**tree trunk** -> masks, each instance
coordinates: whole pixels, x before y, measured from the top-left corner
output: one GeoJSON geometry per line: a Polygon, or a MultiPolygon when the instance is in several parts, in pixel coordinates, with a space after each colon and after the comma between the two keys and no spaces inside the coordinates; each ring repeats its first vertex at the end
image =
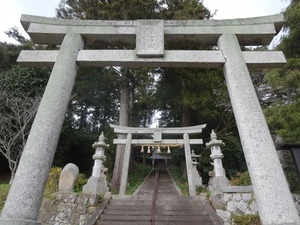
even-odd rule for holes
{"type": "MultiPolygon", "coordinates": [[[[129,122],[129,77],[127,73],[124,73],[122,77],[121,95],[120,100],[120,108],[119,121],[119,125],[124,126],[128,126],[129,122]]],[[[114,168],[112,180],[112,187],[117,188],[121,185],[120,184],[122,172],[123,161],[125,149],[125,145],[117,145],[116,152],[114,168]]],[[[124,139],[127,137],[124,135],[118,135],[118,139],[124,139]]]]}
{"type": "Polygon", "coordinates": [[[10,186],[13,182],[15,176],[15,172],[11,172],[11,177],[9,182],[10,186]]]}

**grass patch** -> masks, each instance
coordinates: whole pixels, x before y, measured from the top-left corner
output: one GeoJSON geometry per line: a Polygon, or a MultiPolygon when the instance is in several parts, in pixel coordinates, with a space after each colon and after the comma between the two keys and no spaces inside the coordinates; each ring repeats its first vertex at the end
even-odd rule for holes
{"type": "Polygon", "coordinates": [[[9,181],[10,180],[9,176],[4,176],[6,177],[1,176],[0,181],[0,211],[2,211],[5,202],[10,188],[9,181]]]}
{"type": "Polygon", "coordinates": [[[238,225],[261,225],[261,221],[260,220],[259,215],[252,215],[246,214],[244,215],[232,215],[232,218],[234,222],[233,224],[238,225]]]}
{"type": "Polygon", "coordinates": [[[147,164],[146,165],[142,164],[135,164],[135,167],[133,172],[128,174],[128,182],[129,184],[126,191],[126,194],[129,195],[133,194],[134,192],[145,179],[151,170],[151,166],[147,164]]]}
{"type": "Polygon", "coordinates": [[[182,175],[183,171],[177,166],[170,164],[172,165],[168,165],[168,168],[171,174],[171,175],[175,180],[177,185],[180,189],[183,195],[187,196],[189,193],[188,183],[187,179],[183,178],[182,175]]]}

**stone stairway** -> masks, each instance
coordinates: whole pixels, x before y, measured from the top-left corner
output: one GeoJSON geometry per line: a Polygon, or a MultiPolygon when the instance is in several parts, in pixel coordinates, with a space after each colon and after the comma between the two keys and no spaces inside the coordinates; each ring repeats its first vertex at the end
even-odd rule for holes
{"type": "MultiPolygon", "coordinates": [[[[156,225],[212,225],[221,224],[215,216],[211,210],[207,209],[202,199],[198,197],[171,196],[165,197],[160,196],[156,203],[157,203],[155,222],[156,225]]],[[[143,196],[138,196],[127,199],[111,199],[98,220],[97,219],[96,225],[151,225],[151,210],[152,196],[145,195],[143,196]]]]}
{"type": "MultiPolygon", "coordinates": [[[[168,174],[167,170],[162,170],[160,175],[158,193],[156,201],[155,220],[155,225],[222,225],[213,209],[200,197],[181,196],[178,190],[170,175],[168,174]]],[[[109,201],[96,222],[95,225],[151,225],[151,215],[154,183],[155,175],[155,171],[149,175],[137,195],[130,196],[122,199],[115,197],[109,201]]]]}

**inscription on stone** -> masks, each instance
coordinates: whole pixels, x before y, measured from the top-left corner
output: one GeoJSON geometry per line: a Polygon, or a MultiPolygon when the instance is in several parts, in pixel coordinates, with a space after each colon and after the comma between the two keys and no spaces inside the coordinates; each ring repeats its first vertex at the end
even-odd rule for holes
{"type": "Polygon", "coordinates": [[[161,20],[148,20],[146,21],[142,20],[138,20],[136,25],[136,55],[141,58],[158,57],[163,57],[164,55],[164,22],[161,20]]]}

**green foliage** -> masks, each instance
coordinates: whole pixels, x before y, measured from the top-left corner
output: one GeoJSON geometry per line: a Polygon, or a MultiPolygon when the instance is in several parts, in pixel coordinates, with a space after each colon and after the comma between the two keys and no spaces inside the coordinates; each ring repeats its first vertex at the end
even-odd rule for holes
{"type": "Polygon", "coordinates": [[[135,164],[135,166],[134,170],[130,173],[128,175],[128,180],[129,186],[127,187],[126,194],[130,195],[134,193],[134,192],[145,179],[146,177],[149,173],[151,169],[151,166],[147,164],[146,165],[142,164],[135,164]]]}
{"type": "Polygon", "coordinates": [[[300,139],[300,101],[295,101],[295,102],[285,105],[275,105],[271,107],[265,109],[264,112],[268,123],[272,130],[274,131],[283,138],[285,142],[296,143],[298,143],[300,139]]]}
{"type": "Polygon", "coordinates": [[[239,186],[245,186],[253,184],[251,183],[251,179],[248,171],[244,171],[246,172],[238,173],[235,175],[237,176],[231,177],[230,182],[232,185],[239,186]]]}
{"type": "Polygon", "coordinates": [[[300,0],[293,0],[285,12],[285,18],[286,22],[285,25],[287,33],[278,47],[278,49],[283,51],[288,58],[287,63],[283,69],[269,71],[266,76],[266,83],[271,86],[273,92],[273,96],[275,99],[269,107],[264,110],[267,121],[271,128],[272,132],[282,137],[284,142],[298,143],[300,139],[300,127],[299,129],[300,121],[300,113],[299,115],[300,107],[300,50],[298,46],[300,45],[300,30],[299,26],[300,20],[300,0]]]}
{"type": "Polygon", "coordinates": [[[81,131],[77,131],[73,129],[67,129],[62,131],[57,149],[54,160],[53,165],[54,166],[64,167],[66,164],[71,162],[77,165],[82,173],[90,174],[94,163],[92,157],[95,153],[95,149],[91,148],[93,143],[98,140],[100,134],[89,133],[81,131]]]}
{"type": "Polygon", "coordinates": [[[16,60],[22,48],[22,46],[12,44],[4,43],[0,42],[0,73],[1,73],[8,70],[12,68],[13,65],[16,65],[16,60]]]}
{"type": "Polygon", "coordinates": [[[85,174],[81,173],[80,173],[77,178],[74,185],[74,192],[80,192],[78,193],[82,192],[83,188],[84,185],[87,184],[88,179],[85,174]]]}
{"type": "Polygon", "coordinates": [[[50,70],[46,68],[29,68],[17,66],[13,66],[11,70],[4,72],[0,74],[0,89],[5,92],[17,97],[21,97],[25,96],[32,97],[40,96],[42,95],[47,83],[50,74],[50,70]]]}
{"type": "Polygon", "coordinates": [[[221,139],[225,144],[225,145],[221,147],[224,155],[224,159],[222,160],[223,166],[225,169],[227,176],[227,177],[231,177],[235,175],[236,173],[246,171],[247,169],[246,161],[245,160],[243,150],[240,141],[237,137],[232,135],[227,135],[229,136],[220,136],[219,139],[221,139]]]}
{"type": "Polygon", "coordinates": [[[220,121],[216,118],[221,118],[221,115],[224,111],[223,103],[228,101],[228,97],[225,93],[226,86],[223,79],[220,75],[221,71],[213,69],[206,69],[166,68],[158,81],[157,92],[156,96],[159,109],[162,111],[160,123],[161,126],[187,126],[205,123],[217,125],[220,121]]]}
{"type": "Polygon", "coordinates": [[[259,215],[246,214],[244,215],[232,215],[232,218],[234,222],[232,223],[235,225],[261,225],[260,219],[259,215]]]}
{"type": "Polygon", "coordinates": [[[285,36],[282,41],[279,47],[279,49],[284,51],[284,52],[288,58],[292,58],[290,57],[296,58],[300,57],[300,52],[299,48],[300,42],[300,38],[299,40],[300,34],[299,22],[300,20],[300,4],[299,0],[292,0],[291,3],[286,10],[284,14],[285,18],[285,22],[286,30],[288,31],[288,35],[285,36]]]}
{"type": "Polygon", "coordinates": [[[44,196],[49,197],[53,194],[57,192],[58,192],[59,183],[59,179],[62,169],[63,168],[57,167],[52,167],[48,176],[48,178],[46,184],[44,196]]]}
{"type": "Polygon", "coordinates": [[[93,1],[85,0],[78,1],[76,0],[62,0],[57,9],[57,17],[64,18],[95,19],[118,20],[154,19],[209,19],[211,15],[210,11],[204,7],[201,1],[191,0],[172,0],[168,1],[144,0],[114,0],[110,1],[98,0],[93,1]]]}

